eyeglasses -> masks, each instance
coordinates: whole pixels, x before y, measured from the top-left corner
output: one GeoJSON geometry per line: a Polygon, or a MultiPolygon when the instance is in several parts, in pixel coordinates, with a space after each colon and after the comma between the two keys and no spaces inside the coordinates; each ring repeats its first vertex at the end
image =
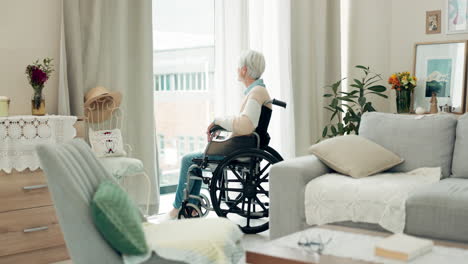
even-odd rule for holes
{"type": "Polygon", "coordinates": [[[325,248],[325,246],[329,244],[332,240],[332,238],[330,238],[325,242],[323,242],[323,240],[321,236],[319,234],[317,239],[314,239],[310,237],[305,234],[303,234],[299,237],[299,241],[297,243],[299,247],[304,249],[308,251],[311,251],[320,255],[321,255],[325,248]]]}

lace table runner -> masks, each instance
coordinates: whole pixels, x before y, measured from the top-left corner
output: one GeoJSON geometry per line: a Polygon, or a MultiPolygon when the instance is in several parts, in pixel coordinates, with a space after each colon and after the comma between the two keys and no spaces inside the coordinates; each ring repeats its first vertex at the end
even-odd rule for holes
{"type": "Polygon", "coordinates": [[[22,116],[0,117],[0,169],[10,174],[13,169],[18,171],[22,171],[26,169],[35,170],[41,167],[35,149],[38,144],[52,144],[64,142],[75,137],[76,133],[74,126],[77,118],[73,116],[51,116],[22,116]]]}
{"type": "MultiPolygon", "coordinates": [[[[444,263],[457,264],[468,263],[468,250],[459,248],[440,246],[434,246],[433,251],[408,262],[404,262],[375,256],[374,251],[376,243],[384,238],[382,237],[328,229],[324,228],[311,228],[306,230],[299,232],[271,241],[272,245],[294,248],[300,248],[297,241],[315,241],[322,240],[324,243],[330,241],[324,248],[323,254],[352,259],[366,261],[374,263],[397,264],[405,263],[414,264],[437,264],[444,263]]],[[[304,254],[310,255],[314,260],[318,260],[319,256],[303,248],[304,254]]]]}

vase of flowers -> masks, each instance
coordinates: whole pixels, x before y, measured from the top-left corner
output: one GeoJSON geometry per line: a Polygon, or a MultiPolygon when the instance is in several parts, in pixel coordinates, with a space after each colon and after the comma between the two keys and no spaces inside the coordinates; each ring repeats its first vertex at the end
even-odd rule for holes
{"type": "Polygon", "coordinates": [[[396,104],[398,113],[410,113],[413,107],[412,102],[413,93],[417,83],[417,78],[413,75],[408,72],[402,72],[400,73],[396,73],[391,75],[388,81],[388,83],[392,85],[391,89],[394,89],[396,92],[396,104]]]}
{"type": "Polygon", "coordinates": [[[41,63],[37,59],[33,64],[26,67],[26,73],[28,80],[34,91],[32,98],[32,115],[45,115],[46,112],[45,107],[45,100],[43,96],[42,90],[43,90],[45,84],[53,71],[52,58],[44,58],[41,63]]]}

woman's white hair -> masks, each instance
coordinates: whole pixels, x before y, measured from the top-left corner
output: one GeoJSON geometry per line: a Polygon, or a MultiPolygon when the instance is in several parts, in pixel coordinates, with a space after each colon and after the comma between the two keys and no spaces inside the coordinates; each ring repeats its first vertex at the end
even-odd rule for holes
{"type": "Polygon", "coordinates": [[[262,75],[265,69],[265,60],[263,54],[257,51],[251,50],[246,50],[241,53],[239,63],[239,67],[243,67],[246,66],[247,70],[247,75],[251,77],[251,78],[255,80],[260,78],[262,75]]]}

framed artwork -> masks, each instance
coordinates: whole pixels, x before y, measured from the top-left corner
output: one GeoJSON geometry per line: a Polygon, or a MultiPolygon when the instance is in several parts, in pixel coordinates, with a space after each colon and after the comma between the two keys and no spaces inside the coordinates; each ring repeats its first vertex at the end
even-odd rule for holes
{"type": "Polygon", "coordinates": [[[453,112],[460,113],[465,112],[466,94],[466,68],[468,41],[451,41],[447,42],[419,43],[415,45],[414,69],[415,75],[418,79],[417,86],[414,92],[414,109],[418,107],[422,107],[427,110],[430,109],[430,103],[433,93],[437,98],[438,106],[453,106],[453,112]]]}
{"type": "Polygon", "coordinates": [[[427,11],[426,14],[426,34],[437,34],[441,33],[441,11],[439,10],[435,10],[437,11],[427,11]]]}
{"type": "Polygon", "coordinates": [[[447,18],[446,22],[447,26],[447,34],[468,33],[468,0],[447,0],[447,18]]]}

